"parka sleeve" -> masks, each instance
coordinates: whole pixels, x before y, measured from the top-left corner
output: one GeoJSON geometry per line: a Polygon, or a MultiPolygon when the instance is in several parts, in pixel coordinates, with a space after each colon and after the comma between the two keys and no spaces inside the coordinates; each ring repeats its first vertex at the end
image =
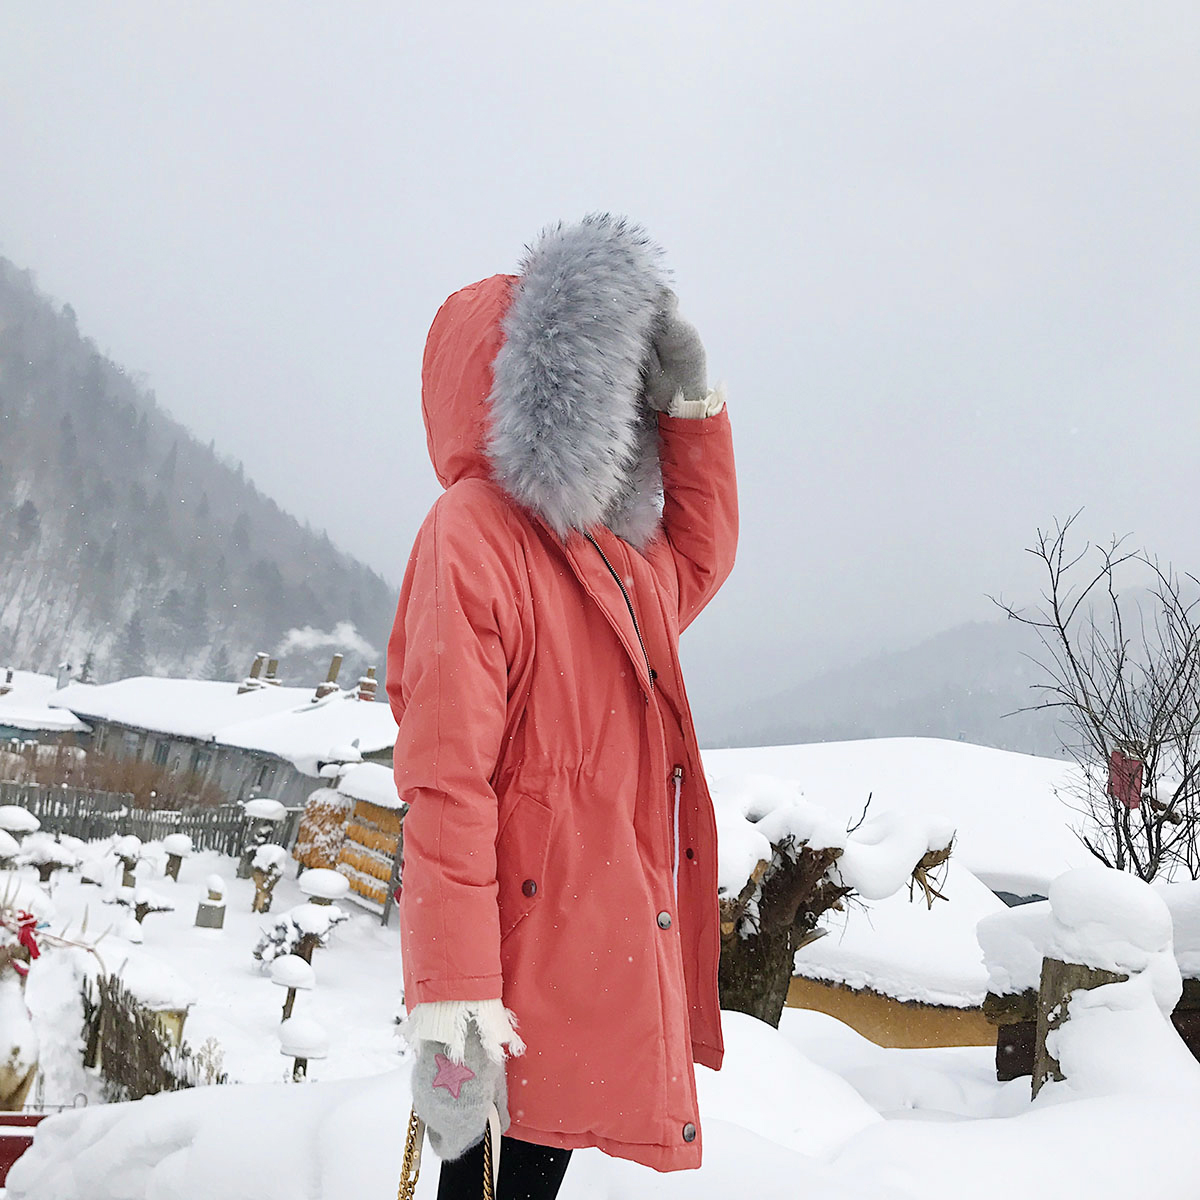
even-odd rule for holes
{"type": "Polygon", "coordinates": [[[679,631],[686,628],[717,592],[734,566],[738,533],[738,503],[731,428],[726,407],[716,414],[699,419],[659,415],[660,454],[664,491],[663,527],[674,559],[679,587],[679,631]]]}
{"type": "Polygon", "coordinates": [[[406,1006],[445,1000],[486,1000],[502,996],[496,861],[497,797],[492,785],[507,720],[509,664],[517,636],[513,554],[505,554],[503,516],[491,523],[457,486],[440,499],[420,530],[405,576],[388,651],[387,689],[398,727],[393,769],[399,798],[409,806],[403,822],[403,862],[400,919],[406,1006]]]}

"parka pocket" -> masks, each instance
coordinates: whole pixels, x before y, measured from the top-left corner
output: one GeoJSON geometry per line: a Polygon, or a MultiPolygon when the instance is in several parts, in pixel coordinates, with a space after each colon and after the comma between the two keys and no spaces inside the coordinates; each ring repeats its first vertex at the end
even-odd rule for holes
{"type": "Polygon", "coordinates": [[[518,795],[498,835],[496,848],[500,934],[502,942],[544,896],[546,886],[545,873],[548,859],[553,816],[551,807],[542,800],[526,792],[518,795]]]}

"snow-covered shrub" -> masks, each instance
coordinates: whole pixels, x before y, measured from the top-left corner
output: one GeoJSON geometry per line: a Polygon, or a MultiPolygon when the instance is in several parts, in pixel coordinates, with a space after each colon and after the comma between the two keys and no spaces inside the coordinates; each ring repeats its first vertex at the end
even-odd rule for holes
{"type": "Polygon", "coordinates": [[[348,915],[336,906],[305,903],[284,913],[274,925],[265,929],[253,952],[255,958],[265,965],[283,955],[296,954],[310,962],[313,949],[327,946],[332,928],[348,919],[348,915]]]}
{"type": "Polygon", "coordinates": [[[52,835],[44,832],[29,833],[24,840],[16,860],[20,864],[33,866],[38,870],[40,882],[48,882],[55,871],[62,869],[73,869],[79,866],[79,856],[71,847],[63,844],[52,835]]]}

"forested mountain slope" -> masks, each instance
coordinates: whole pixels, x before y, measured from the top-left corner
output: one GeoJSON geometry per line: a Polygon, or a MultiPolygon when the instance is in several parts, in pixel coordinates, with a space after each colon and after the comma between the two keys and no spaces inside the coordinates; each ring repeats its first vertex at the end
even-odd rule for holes
{"type": "MultiPolygon", "coordinates": [[[[49,671],[65,659],[101,680],[143,672],[234,678],[243,675],[255,650],[280,655],[287,682],[307,682],[335,648],[349,652],[341,682],[351,681],[366,662],[378,662],[394,610],[395,589],[374,572],[336,549],[327,536],[302,525],[256,489],[240,465],[198,441],[159,407],[152,393],[80,334],[70,305],[58,308],[36,289],[32,276],[0,257],[0,664],[49,671]]],[[[312,470],[326,469],[320,446],[314,445],[312,470]]],[[[363,489],[364,513],[370,504],[369,489],[363,489]]]]}

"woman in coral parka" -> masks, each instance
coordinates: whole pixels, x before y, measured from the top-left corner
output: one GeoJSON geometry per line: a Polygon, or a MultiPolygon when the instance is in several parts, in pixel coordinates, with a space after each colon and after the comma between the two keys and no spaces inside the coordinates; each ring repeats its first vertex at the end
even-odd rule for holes
{"type": "Polygon", "coordinates": [[[719,943],[715,821],[678,660],[678,637],[710,600],[734,566],[737,507],[731,432],[722,397],[707,388],[704,350],[693,327],[680,319],[656,249],[637,226],[600,214],[548,230],[526,255],[520,275],[487,278],[450,296],[431,325],[423,362],[423,410],[431,459],[444,490],[418,533],[405,576],[388,655],[388,693],[399,725],[394,774],[406,811],[400,916],[408,1039],[419,1049],[413,1075],[414,1104],[441,1159],[441,1200],[480,1196],[483,1131],[493,1104],[506,1131],[500,1156],[500,1197],[555,1197],[573,1147],[591,1147],[665,1171],[699,1167],[702,1145],[693,1062],[719,1069],[723,1053],[717,990],[719,943]]]}

